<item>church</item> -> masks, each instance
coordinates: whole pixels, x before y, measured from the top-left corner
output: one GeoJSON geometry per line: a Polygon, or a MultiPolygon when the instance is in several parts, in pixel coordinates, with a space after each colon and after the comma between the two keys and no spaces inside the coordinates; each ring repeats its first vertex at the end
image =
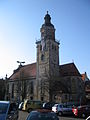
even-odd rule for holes
{"type": "Polygon", "coordinates": [[[60,102],[72,102],[70,101],[77,102],[83,102],[85,98],[84,85],[84,81],[83,83],[82,77],[74,62],[61,65],[59,63],[59,51],[60,43],[55,38],[55,28],[53,24],[51,22],[51,18],[49,14],[48,15],[48,11],[44,18],[44,25],[43,23],[40,29],[41,37],[40,41],[36,41],[36,46],[37,54],[36,59],[37,57],[36,63],[29,64],[25,65],[20,64],[18,68],[17,69],[13,71],[13,73],[7,80],[7,90],[6,99],[13,101],[22,101],[26,99],[35,100],[47,101],[60,102]]]}

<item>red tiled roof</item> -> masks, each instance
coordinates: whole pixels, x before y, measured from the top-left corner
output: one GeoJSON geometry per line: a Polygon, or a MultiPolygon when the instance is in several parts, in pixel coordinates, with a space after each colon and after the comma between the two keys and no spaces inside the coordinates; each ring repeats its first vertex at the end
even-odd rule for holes
{"type": "Polygon", "coordinates": [[[59,69],[60,73],[60,76],[64,77],[65,76],[81,76],[81,75],[76,67],[74,63],[70,63],[68,64],[60,65],[59,69]]]}
{"type": "MultiPolygon", "coordinates": [[[[13,79],[11,80],[15,79],[26,78],[32,77],[36,77],[36,63],[32,63],[32,64],[25,65],[21,67],[20,67],[14,71],[14,72],[10,77],[9,79],[13,79]]],[[[59,67],[60,75],[61,77],[68,76],[81,76],[81,75],[76,67],[74,63],[70,63],[68,64],[60,65],[59,67]]]]}
{"type": "Polygon", "coordinates": [[[10,77],[9,79],[16,79],[23,78],[36,77],[36,63],[32,63],[32,64],[25,65],[15,70],[14,71],[14,72],[10,77]]]}

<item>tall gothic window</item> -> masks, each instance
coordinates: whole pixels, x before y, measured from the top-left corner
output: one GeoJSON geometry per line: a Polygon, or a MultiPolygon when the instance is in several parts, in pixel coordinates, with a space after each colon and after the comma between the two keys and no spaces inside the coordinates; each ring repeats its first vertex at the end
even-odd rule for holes
{"type": "Polygon", "coordinates": [[[31,81],[31,82],[30,85],[31,83],[30,93],[33,94],[33,81],[31,81]]]}
{"type": "Polygon", "coordinates": [[[12,85],[12,98],[14,98],[14,82],[12,85]]]}

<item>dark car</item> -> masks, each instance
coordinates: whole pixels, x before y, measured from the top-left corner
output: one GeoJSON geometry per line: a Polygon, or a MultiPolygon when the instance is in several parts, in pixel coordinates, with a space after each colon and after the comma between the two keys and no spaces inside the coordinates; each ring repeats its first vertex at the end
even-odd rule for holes
{"type": "Polygon", "coordinates": [[[8,115],[6,120],[18,120],[19,113],[18,110],[18,105],[15,103],[10,103],[9,110],[8,111],[8,115]]]}
{"type": "Polygon", "coordinates": [[[8,101],[0,101],[0,120],[6,120],[7,116],[8,116],[8,112],[10,104],[10,102],[8,101]]]}
{"type": "Polygon", "coordinates": [[[27,118],[26,120],[59,120],[58,116],[53,112],[51,110],[43,109],[39,109],[41,110],[37,110],[30,112],[30,113],[27,118]]]}
{"type": "Polygon", "coordinates": [[[84,118],[90,115],[90,105],[82,105],[84,106],[80,106],[72,108],[72,110],[73,114],[77,117],[83,117],[84,118]]]}
{"type": "Polygon", "coordinates": [[[18,118],[18,107],[16,103],[10,103],[10,101],[0,101],[0,120],[17,120],[18,118]]]}
{"type": "Polygon", "coordinates": [[[54,107],[55,102],[45,102],[47,103],[43,103],[43,108],[46,109],[52,110],[53,105],[54,107]]]}

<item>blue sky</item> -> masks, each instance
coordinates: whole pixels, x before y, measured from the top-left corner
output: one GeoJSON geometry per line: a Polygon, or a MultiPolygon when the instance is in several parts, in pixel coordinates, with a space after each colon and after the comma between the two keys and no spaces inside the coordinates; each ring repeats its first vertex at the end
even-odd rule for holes
{"type": "Polygon", "coordinates": [[[0,78],[4,78],[7,73],[8,77],[14,72],[12,71],[18,67],[18,65],[17,60],[21,61],[25,61],[25,65],[31,63],[36,62],[36,43],[35,45],[36,40],[40,39],[40,30],[41,26],[44,22],[44,17],[46,13],[47,9],[48,10],[51,17],[51,21],[54,25],[56,29],[56,35],[55,35],[57,40],[60,40],[60,47],[59,52],[60,64],[64,64],[74,62],[77,68],[79,69],[80,73],[88,72],[87,73],[90,79],[90,54],[89,56],[90,48],[90,0],[0,0],[0,78]]]}

